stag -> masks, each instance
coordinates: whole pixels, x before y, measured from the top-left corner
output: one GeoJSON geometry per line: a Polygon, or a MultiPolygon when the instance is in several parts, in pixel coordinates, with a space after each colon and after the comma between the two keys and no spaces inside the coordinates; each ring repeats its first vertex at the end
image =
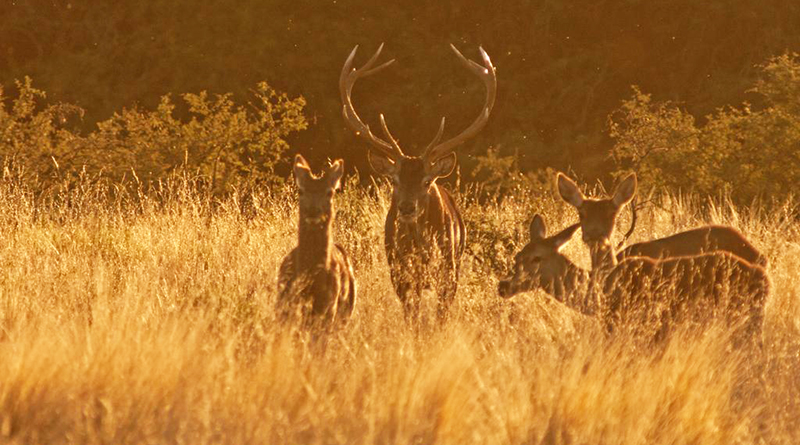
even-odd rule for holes
{"type": "Polygon", "coordinates": [[[712,252],[691,256],[661,259],[629,257],[610,268],[599,284],[602,294],[601,302],[592,297],[589,289],[592,279],[589,272],[578,267],[560,252],[580,225],[575,224],[550,237],[546,237],[546,227],[542,216],[536,215],[530,224],[530,241],[515,257],[511,275],[497,284],[500,297],[508,298],[523,292],[541,289],[568,306],[586,315],[598,317],[609,334],[623,332],[657,343],[666,339],[674,325],[694,320],[704,324],[718,316],[724,317],[729,324],[738,327],[732,338],[736,341],[761,343],[763,312],[770,285],[766,270],[727,252],[712,252]]]}
{"type": "Polygon", "coordinates": [[[664,238],[638,243],[630,246],[619,253],[615,253],[611,241],[616,219],[621,209],[632,200],[636,193],[637,183],[635,174],[629,175],[619,184],[611,198],[587,198],[580,190],[576,183],[559,172],[557,178],[557,187],[562,199],[576,208],[579,214],[583,240],[590,249],[593,270],[612,267],[619,261],[630,256],[642,256],[652,258],[665,258],[695,255],[715,251],[724,251],[735,255],[751,263],[766,267],[767,259],[736,229],[728,226],[710,225],[689,230],[664,238]]]}
{"type": "Polygon", "coordinates": [[[461,215],[451,194],[436,182],[439,178],[448,177],[456,167],[456,147],[476,134],[486,123],[495,101],[496,91],[496,73],[487,53],[480,47],[483,65],[467,59],[451,44],[452,49],[466,68],[482,80],[486,89],[486,97],[482,111],[470,126],[453,138],[442,141],[446,119],[441,120],[437,134],[420,156],[407,156],[390,132],[382,113],[380,122],[385,138],[377,137],[357,114],[351,99],[352,88],[358,79],[375,73],[390,65],[394,59],[374,67],[382,49],[382,44],[365,65],[357,70],[352,65],[358,46],[352,50],[343,67],[339,83],[345,121],[352,130],[369,143],[368,161],[377,173],[390,179],[393,187],[391,203],[386,219],[384,243],[392,282],[408,318],[416,317],[419,313],[421,291],[426,288],[433,288],[438,296],[438,314],[440,321],[445,319],[456,294],[460,270],[460,260],[465,248],[466,231],[461,215]]]}
{"type": "Polygon", "coordinates": [[[344,249],[333,241],[331,230],[334,216],[333,199],[334,193],[339,187],[343,172],[343,160],[338,160],[329,165],[320,177],[312,175],[307,161],[298,153],[293,167],[299,198],[298,245],[284,258],[279,270],[277,307],[280,319],[285,320],[297,315],[306,325],[330,327],[337,321],[346,321],[353,311],[356,297],[356,288],[352,265],[344,249]]]}

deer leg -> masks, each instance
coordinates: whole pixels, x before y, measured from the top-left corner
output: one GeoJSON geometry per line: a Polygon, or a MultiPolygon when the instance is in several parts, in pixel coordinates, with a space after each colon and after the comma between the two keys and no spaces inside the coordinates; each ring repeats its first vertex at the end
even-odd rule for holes
{"type": "Polygon", "coordinates": [[[403,271],[396,268],[392,268],[391,279],[398,297],[403,307],[405,317],[408,322],[415,322],[419,315],[420,309],[420,292],[416,283],[407,276],[403,271]]]}
{"type": "Polygon", "coordinates": [[[389,262],[390,272],[390,277],[398,297],[403,307],[405,318],[408,323],[416,324],[419,320],[421,301],[421,293],[422,283],[424,278],[422,274],[423,270],[419,266],[419,261],[413,256],[405,255],[398,258],[391,250],[387,248],[387,258],[389,262]]]}
{"type": "Polygon", "coordinates": [[[403,305],[404,313],[407,322],[415,324],[419,321],[420,311],[420,307],[421,293],[419,288],[412,283],[406,283],[401,287],[405,290],[401,297],[400,290],[398,290],[398,295],[400,298],[403,305]]]}
{"type": "Polygon", "coordinates": [[[457,290],[457,282],[454,280],[446,285],[439,295],[439,299],[437,307],[437,315],[440,323],[444,323],[447,321],[452,303],[454,301],[457,290]]]}
{"type": "Polygon", "coordinates": [[[457,267],[450,262],[448,262],[439,275],[437,286],[437,291],[438,299],[437,310],[438,322],[445,323],[449,315],[450,308],[457,292],[458,282],[458,275],[457,267]]]}
{"type": "Polygon", "coordinates": [[[341,318],[346,321],[351,316],[355,306],[356,292],[356,284],[355,279],[351,276],[346,276],[342,283],[346,283],[342,287],[340,301],[340,306],[341,318]]]}

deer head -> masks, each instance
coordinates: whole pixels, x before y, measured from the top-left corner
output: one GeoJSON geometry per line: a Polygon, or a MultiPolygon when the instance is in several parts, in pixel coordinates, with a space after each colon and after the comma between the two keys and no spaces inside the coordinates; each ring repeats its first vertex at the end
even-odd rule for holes
{"type": "Polygon", "coordinates": [[[304,157],[300,154],[296,155],[293,169],[299,196],[299,210],[301,224],[316,226],[322,226],[331,222],[333,215],[333,194],[339,188],[344,169],[342,160],[337,160],[327,166],[319,177],[313,175],[307,162],[304,157]]]}
{"type": "Polygon", "coordinates": [[[480,48],[484,66],[467,59],[451,44],[452,49],[464,65],[484,82],[486,89],[486,99],[482,111],[473,123],[460,134],[443,142],[441,140],[444,130],[445,118],[442,118],[437,134],[419,157],[405,155],[396,139],[390,133],[383,114],[379,117],[385,138],[381,138],[373,134],[368,125],[364,124],[356,112],[352,103],[351,94],[353,86],[358,79],[376,73],[394,62],[394,59],[374,67],[384,45],[382,45],[362,68],[356,70],[352,65],[358,46],[354,48],[344,64],[340,78],[340,91],[343,104],[343,114],[348,125],[360,136],[369,142],[372,148],[368,155],[370,164],[376,172],[389,178],[393,184],[393,199],[397,206],[398,218],[405,222],[414,222],[424,209],[424,203],[431,192],[438,178],[449,176],[456,167],[456,155],[454,150],[457,146],[475,135],[486,123],[494,104],[496,93],[496,72],[486,52],[480,48]]]}
{"type": "Polygon", "coordinates": [[[570,262],[559,250],[569,241],[579,225],[575,224],[550,237],[546,237],[546,226],[542,217],[538,214],[533,217],[530,227],[530,241],[515,257],[511,275],[498,283],[498,291],[501,297],[509,298],[519,293],[539,289],[543,289],[561,301],[564,297],[564,282],[570,262]]]}
{"type": "Polygon", "coordinates": [[[557,174],[557,187],[562,199],[576,208],[579,214],[583,240],[590,249],[592,258],[592,266],[596,269],[605,259],[613,262],[614,254],[611,239],[617,216],[621,208],[634,198],[637,188],[636,174],[630,174],[619,184],[611,198],[588,198],[583,195],[576,183],[561,173],[557,174]]]}

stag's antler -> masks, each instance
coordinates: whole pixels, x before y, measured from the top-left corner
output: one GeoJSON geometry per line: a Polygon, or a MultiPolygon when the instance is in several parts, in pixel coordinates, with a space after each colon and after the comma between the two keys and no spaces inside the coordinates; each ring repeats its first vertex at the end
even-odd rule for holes
{"type": "Polygon", "coordinates": [[[354,109],[351,99],[352,88],[359,78],[368,76],[379,71],[393,63],[394,59],[388,61],[376,67],[373,67],[383,48],[382,43],[366,64],[359,69],[353,68],[352,64],[358,47],[357,45],[353,48],[344,65],[341,73],[339,83],[341,98],[343,105],[343,113],[345,120],[354,131],[369,142],[376,148],[392,159],[404,156],[397,142],[390,133],[386,124],[383,114],[380,115],[380,122],[388,141],[377,137],[371,131],[368,125],[364,124],[354,109]]]}
{"type": "Polygon", "coordinates": [[[455,46],[451,44],[451,47],[464,65],[468,69],[478,76],[484,82],[486,89],[486,100],[483,108],[481,112],[474,122],[465,130],[460,134],[442,143],[439,143],[444,130],[445,118],[442,118],[438,132],[433,141],[428,145],[423,154],[423,158],[433,161],[448,154],[457,146],[475,135],[486,123],[495,101],[497,84],[496,76],[496,72],[487,53],[480,47],[479,49],[483,59],[484,65],[481,65],[463,56],[455,46]]]}

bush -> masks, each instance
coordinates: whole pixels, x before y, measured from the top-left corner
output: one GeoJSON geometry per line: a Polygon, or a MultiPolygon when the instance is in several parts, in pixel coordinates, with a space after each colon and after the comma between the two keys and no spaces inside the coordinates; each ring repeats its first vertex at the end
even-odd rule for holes
{"type": "Polygon", "coordinates": [[[19,174],[20,179],[26,183],[35,182],[38,178],[49,182],[57,178],[61,164],[68,165],[81,156],[76,148],[79,144],[80,136],[69,130],[65,125],[72,116],[82,117],[83,110],[73,105],[61,104],[38,106],[36,102],[46,99],[46,93],[33,87],[31,78],[27,77],[22,81],[15,81],[18,94],[15,99],[9,100],[0,86],[0,154],[6,166],[10,164],[19,174]]]}
{"type": "Polygon", "coordinates": [[[554,176],[553,170],[548,168],[525,173],[522,172],[519,166],[519,150],[515,150],[513,155],[501,156],[499,148],[489,148],[485,156],[475,156],[476,164],[470,174],[471,178],[476,184],[475,193],[482,197],[481,202],[487,199],[495,199],[501,201],[508,196],[533,195],[538,197],[545,193],[549,193],[551,180],[554,176]]]}
{"type": "Polygon", "coordinates": [[[229,192],[233,186],[245,180],[273,183],[280,180],[274,174],[274,167],[288,147],[285,136],[308,127],[303,113],[304,97],[291,98],[274,90],[265,82],[260,82],[252,92],[255,100],[243,105],[236,104],[230,93],[211,97],[205,92],[181,95],[191,118],[184,120],[175,117],[175,106],[170,95],[164,95],[155,110],[125,109],[99,124],[96,130],[85,136],[68,128],[71,116],[83,117],[83,109],[69,104],[43,105],[37,103],[47,98],[45,93],[33,87],[31,79],[27,78],[22,82],[17,82],[18,96],[9,108],[5,106],[8,101],[0,89],[0,155],[6,163],[13,163],[29,181],[37,182],[40,189],[45,189],[68,178],[83,174],[102,177],[116,183],[132,180],[147,185],[166,178],[171,173],[182,170],[201,175],[214,194],[229,192]]]}
{"type": "Polygon", "coordinates": [[[763,98],[763,106],[756,111],[747,102],[738,107],[720,107],[714,114],[707,116],[705,125],[697,126],[693,117],[671,102],[653,103],[650,97],[635,87],[633,96],[609,117],[610,135],[617,141],[611,153],[621,170],[635,170],[642,178],[642,182],[652,187],[666,187],[716,195],[723,191],[739,203],[765,198],[780,200],[791,194],[800,177],[800,62],[800,58],[795,54],[771,58],[760,67],[760,75],[751,91],[763,98]]]}

